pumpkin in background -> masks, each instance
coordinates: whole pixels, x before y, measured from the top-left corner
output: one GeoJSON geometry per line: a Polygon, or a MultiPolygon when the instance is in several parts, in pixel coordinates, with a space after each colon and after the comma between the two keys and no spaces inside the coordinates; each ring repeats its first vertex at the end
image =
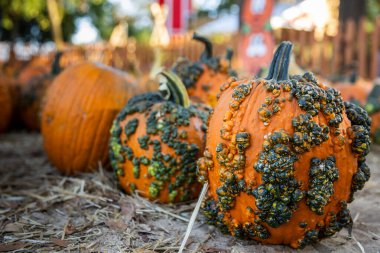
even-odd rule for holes
{"type": "Polygon", "coordinates": [[[356,105],[364,106],[366,103],[368,95],[370,92],[372,88],[372,84],[362,79],[360,79],[352,83],[339,83],[332,85],[335,89],[340,91],[342,97],[345,101],[349,101],[358,104],[356,105]]]}
{"type": "Polygon", "coordinates": [[[48,89],[42,106],[41,115],[41,129],[44,141],[44,147],[49,159],[58,169],[67,174],[71,174],[77,172],[89,171],[98,168],[99,162],[106,163],[108,156],[107,150],[109,138],[109,130],[116,115],[126,103],[128,99],[139,93],[139,90],[134,79],[125,73],[109,67],[100,64],[88,63],[83,63],[67,68],[58,75],[48,89]]]}
{"type": "Polygon", "coordinates": [[[35,58],[27,64],[27,66],[21,70],[20,74],[17,77],[18,83],[21,85],[27,85],[31,79],[32,79],[37,76],[43,75],[49,73],[51,64],[51,61],[46,59],[46,64],[44,59],[44,61],[37,60],[37,58],[35,58]]]}
{"type": "Polygon", "coordinates": [[[11,94],[7,85],[4,85],[0,80],[0,133],[4,132],[6,130],[10,123],[12,114],[12,99],[11,94]]]}
{"type": "Polygon", "coordinates": [[[346,203],[352,201],[354,192],[363,188],[365,182],[369,179],[370,173],[364,159],[369,151],[370,142],[369,138],[370,120],[366,112],[361,108],[351,103],[343,101],[338,91],[320,84],[312,73],[288,77],[289,58],[292,48],[291,42],[282,42],[275,54],[266,79],[239,79],[231,78],[227,84],[221,87],[222,92],[213,113],[210,118],[204,157],[198,160],[198,174],[200,180],[209,184],[208,196],[203,205],[204,211],[209,223],[219,226],[222,231],[240,238],[257,240],[264,243],[289,245],[295,248],[301,248],[326,236],[330,236],[352,222],[346,203]]]}
{"type": "Polygon", "coordinates": [[[369,114],[372,120],[371,130],[371,134],[374,142],[378,144],[380,144],[380,79],[376,79],[373,88],[369,94],[367,100],[365,107],[366,110],[369,114]]]}
{"type": "Polygon", "coordinates": [[[20,116],[23,123],[29,130],[40,130],[40,112],[42,100],[45,94],[48,87],[60,71],[60,66],[59,62],[62,54],[61,52],[57,52],[51,67],[50,73],[42,74],[37,75],[32,77],[24,84],[20,86],[19,111],[20,116]]]}
{"type": "Polygon", "coordinates": [[[190,104],[186,89],[178,77],[168,72],[161,72],[166,78],[166,82],[159,87],[164,94],[165,99],[156,93],[148,93],[132,98],[115,119],[111,132],[110,151],[111,165],[115,170],[121,185],[129,194],[136,190],[143,196],[153,200],[158,200],[163,203],[183,201],[196,198],[200,190],[200,186],[196,178],[196,160],[202,153],[208,113],[198,109],[190,104]]]}
{"type": "Polygon", "coordinates": [[[217,103],[217,95],[220,91],[220,85],[230,76],[236,76],[236,72],[231,69],[232,50],[228,50],[225,60],[217,57],[213,57],[213,52],[212,44],[209,40],[194,33],[193,38],[194,39],[201,42],[205,45],[205,50],[198,61],[192,62],[186,59],[180,59],[173,65],[173,72],[179,76],[187,88],[190,98],[213,106],[217,103]]]}

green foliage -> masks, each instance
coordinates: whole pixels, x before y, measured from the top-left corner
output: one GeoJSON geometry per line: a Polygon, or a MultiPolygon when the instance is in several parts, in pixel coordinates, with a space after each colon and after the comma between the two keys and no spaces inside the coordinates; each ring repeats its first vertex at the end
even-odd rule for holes
{"type": "Polygon", "coordinates": [[[380,16],[380,1],[378,0],[367,0],[366,3],[367,4],[366,7],[367,17],[370,21],[374,21],[377,16],[380,16]]]}
{"type": "MultiPolygon", "coordinates": [[[[32,39],[40,41],[52,40],[51,25],[47,8],[47,0],[0,0],[0,40],[13,40],[17,39],[28,40],[32,39]]],[[[69,41],[76,30],[76,25],[78,18],[85,17],[89,17],[94,25],[97,29],[101,38],[108,39],[116,22],[114,15],[114,6],[106,0],[57,0],[59,6],[59,10],[62,20],[62,25],[63,37],[65,41],[69,41]]]]}

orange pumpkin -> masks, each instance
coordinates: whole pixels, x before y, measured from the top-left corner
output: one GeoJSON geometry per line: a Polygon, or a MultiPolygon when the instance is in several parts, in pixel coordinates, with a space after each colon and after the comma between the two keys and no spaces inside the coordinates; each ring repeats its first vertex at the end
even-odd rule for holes
{"type": "Polygon", "coordinates": [[[58,74],[60,70],[59,61],[62,53],[58,52],[55,57],[54,61],[53,61],[50,73],[42,74],[32,77],[25,84],[20,86],[20,99],[19,103],[20,111],[20,116],[22,121],[26,127],[30,130],[40,130],[40,109],[42,100],[45,94],[47,89],[58,74]]]}
{"type": "Polygon", "coordinates": [[[8,86],[5,85],[0,82],[0,133],[4,132],[7,128],[8,127],[11,120],[12,112],[12,99],[8,86]]]}
{"type": "Polygon", "coordinates": [[[373,88],[369,94],[367,100],[365,107],[366,110],[369,114],[372,120],[371,130],[371,134],[374,142],[378,144],[380,144],[380,79],[376,81],[373,87],[373,88]]]}
{"type": "Polygon", "coordinates": [[[364,106],[366,103],[368,95],[372,88],[372,84],[363,80],[359,80],[354,83],[340,83],[333,85],[333,87],[341,92],[341,94],[342,98],[346,101],[350,101],[358,104],[362,106],[364,106]]]}
{"type": "Polygon", "coordinates": [[[209,40],[194,33],[192,38],[205,44],[205,51],[202,53],[199,61],[194,62],[181,58],[173,65],[173,72],[179,76],[185,85],[191,99],[195,98],[194,101],[200,101],[209,105],[214,106],[217,101],[217,95],[220,91],[219,86],[230,76],[236,76],[236,72],[231,69],[231,65],[232,51],[228,49],[226,59],[221,59],[217,57],[213,57],[212,50],[212,44],[209,40]]]}
{"type": "Polygon", "coordinates": [[[153,200],[158,200],[163,203],[183,201],[196,198],[200,190],[200,185],[196,179],[196,160],[203,153],[203,141],[206,130],[206,122],[208,114],[190,104],[186,90],[179,78],[171,73],[163,72],[167,79],[167,84],[161,85],[167,93],[164,100],[158,93],[148,93],[132,98],[115,119],[111,132],[110,151],[111,165],[115,170],[122,188],[129,193],[137,191],[143,196],[153,200]]]}
{"type": "Polygon", "coordinates": [[[371,174],[365,162],[365,157],[369,151],[369,132],[370,120],[364,110],[351,103],[343,101],[338,91],[320,84],[312,73],[306,73],[301,76],[288,76],[289,58],[292,48],[291,42],[283,42],[275,53],[267,78],[237,80],[231,77],[227,84],[221,87],[222,92],[210,120],[204,157],[198,160],[198,171],[200,180],[209,184],[208,196],[203,206],[206,216],[210,223],[218,226],[225,232],[240,238],[251,239],[270,244],[285,244],[295,248],[300,248],[323,237],[331,235],[352,222],[346,204],[352,200],[353,192],[362,188],[371,174]]]}
{"type": "Polygon", "coordinates": [[[127,100],[138,93],[139,91],[134,79],[125,73],[109,67],[100,64],[88,63],[82,63],[66,69],[60,74],[55,79],[48,90],[43,103],[41,117],[41,128],[44,141],[45,150],[50,160],[58,169],[67,174],[71,174],[75,172],[89,171],[97,168],[100,162],[104,164],[107,162],[107,149],[109,138],[109,132],[114,118],[121,108],[126,104],[127,100]]]}

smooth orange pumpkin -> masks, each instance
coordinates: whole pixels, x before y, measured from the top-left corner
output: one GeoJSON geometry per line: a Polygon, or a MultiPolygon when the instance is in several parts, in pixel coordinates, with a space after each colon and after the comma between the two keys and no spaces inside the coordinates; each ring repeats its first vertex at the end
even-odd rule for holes
{"type": "Polygon", "coordinates": [[[174,65],[172,70],[179,76],[185,85],[192,100],[202,102],[212,106],[216,105],[217,99],[217,95],[220,91],[220,85],[230,76],[236,76],[236,72],[231,69],[232,50],[227,50],[227,54],[225,59],[214,57],[212,52],[213,48],[212,43],[206,38],[194,33],[193,38],[194,39],[201,42],[205,45],[205,50],[198,61],[192,62],[183,58],[179,59],[174,65]]]}
{"type": "Polygon", "coordinates": [[[371,174],[364,160],[369,151],[369,134],[370,120],[364,110],[349,102],[344,103],[338,91],[320,84],[312,73],[306,73],[301,76],[288,76],[289,58],[292,47],[291,42],[283,42],[276,51],[266,79],[239,79],[231,78],[227,84],[223,86],[219,100],[210,119],[204,157],[198,160],[198,172],[201,181],[208,182],[209,186],[208,196],[203,206],[206,216],[211,224],[217,225],[225,232],[240,238],[251,239],[270,244],[285,244],[298,249],[316,241],[320,238],[331,235],[350,224],[351,218],[346,204],[352,200],[353,192],[362,188],[371,174]]]}
{"type": "Polygon", "coordinates": [[[109,133],[113,120],[119,111],[126,103],[129,98],[139,93],[139,89],[136,84],[134,79],[125,73],[109,67],[100,64],[88,63],[82,63],[66,69],[57,76],[49,88],[45,97],[42,108],[41,119],[41,128],[44,141],[45,150],[51,163],[64,173],[70,174],[77,172],[90,171],[98,168],[99,162],[106,164],[108,155],[107,148],[110,134],[109,133]]]}
{"type": "Polygon", "coordinates": [[[12,99],[8,86],[3,84],[0,81],[0,133],[4,132],[8,127],[10,123],[12,114],[12,99]]]}
{"type": "Polygon", "coordinates": [[[42,100],[45,94],[47,89],[50,85],[56,76],[60,71],[60,66],[59,62],[62,54],[61,52],[57,52],[54,60],[51,66],[50,73],[40,74],[36,76],[30,76],[26,83],[20,85],[19,112],[22,121],[25,126],[30,130],[36,131],[40,129],[40,111],[42,100]]]}
{"type": "Polygon", "coordinates": [[[371,130],[371,134],[374,142],[378,144],[380,144],[380,79],[376,80],[375,81],[373,87],[371,91],[368,96],[365,107],[366,110],[369,114],[372,120],[371,130]]]}
{"type": "Polygon", "coordinates": [[[338,83],[334,85],[333,86],[333,87],[341,92],[342,98],[346,101],[348,101],[356,103],[362,106],[366,105],[368,95],[372,89],[372,84],[364,80],[359,80],[353,83],[338,83]]]}
{"type": "Polygon", "coordinates": [[[110,152],[111,164],[115,170],[122,188],[129,193],[136,191],[143,196],[153,200],[157,200],[163,203],[183,201],[196,198],[200,190],[200,185],[197,181],[196,172],[196,160],[202,154],[208,114],[190,104],[185,88],[179,79],[170,73],[163,72],[168,81],[165,85],[166,100],[156,93],[147,93],[131,99],[114,121],[111,131],[110,152]]]}

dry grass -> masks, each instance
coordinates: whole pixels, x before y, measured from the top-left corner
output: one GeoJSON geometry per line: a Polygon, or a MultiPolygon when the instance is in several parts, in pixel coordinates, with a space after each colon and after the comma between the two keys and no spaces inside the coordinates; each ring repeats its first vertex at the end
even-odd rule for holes
{"type": "MultiPolygon", "coordinates": [[[[41,251],[50,252],[54,251],[109,252],[177,252],[189,218],[195,203],[168,206],[151,203],[137,196],[127,196],[118,189],[113,174],[100,168],[96,173],[79,175],[75,177],[66,177],[57,172],[48,162],[43,152],[41,136],[37,134],[14,133],[0,136],[0,251],[41,251]]],[[[372,171],[372,178],[363,191],[356,195],[356,201],[350,206],[355,222],[351,239],[346,229],[338,234],[315,245],[306,247],[305,252],[378,252],[380,248],[380,197],[379,178],[380,147],[374,147],[369,157],[369,161],[372,171]]],[[[251,242],[242,241],[221,234],[214,228],[204,224],[204,220],[201,214],[195,225],[187,246],[190,252],[292,252],[290,248],[283,246],[266,246],[251,242]]]]}

